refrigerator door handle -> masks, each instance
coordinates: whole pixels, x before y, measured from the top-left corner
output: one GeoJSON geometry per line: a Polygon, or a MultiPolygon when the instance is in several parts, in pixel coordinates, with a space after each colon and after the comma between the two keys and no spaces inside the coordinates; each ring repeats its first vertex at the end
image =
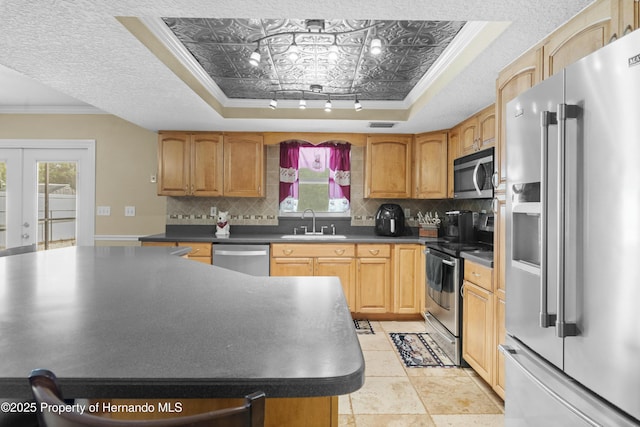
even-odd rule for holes
{"type": "Polygon", "coordinates": [[[548,170],[549,126],[558,124],[557,120],[556,113],[548,111],[543,111],[540,113],[541,125],[541,170],[540,195],[541,207],[540,211],[541,233],[540,282],[540,307],[539,326],[542,328],[548,328],[555,325],[557,315],[548,313],[548,291],[547,268],[547,261],[548,253],[547,249],[548,237],[548,214],[547,210],[548,204],[548,170]]]}
{"type": "Polygon", "coordinates": [[[558,284],[557,291],[557,301],[556,336],[562,338],[577,335],[577,324],[573,323],[567,322],[565,318],[565,289],[566,285],[565,280],[565,224],[566,178],[565,174],[566,164],[566,119],[574,119],[578,117],[578,106],[574,105],[558,104],[557,112],[558,132],[558,196],[559,196],[557,213],[558,229],[558,238],[557,243],[558,259],[557,280],[558,284]]]}

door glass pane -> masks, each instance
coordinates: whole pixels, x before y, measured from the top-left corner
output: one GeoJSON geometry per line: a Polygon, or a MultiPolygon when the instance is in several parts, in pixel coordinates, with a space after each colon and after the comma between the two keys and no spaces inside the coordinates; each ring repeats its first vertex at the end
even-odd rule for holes
{"type": "Polygon", "coordinates": [[[76,245],[76,232],[77,166],[77,162],[38,162],[38,250],[51,249],[76,245]]]}
{"type": "Polygon", "coordinates": [[[0,160],[0,249],[4,249],[7,248],[7,227],[6,214],[7,213],[6,198],[7,167],[6,162],[0,160]]]}

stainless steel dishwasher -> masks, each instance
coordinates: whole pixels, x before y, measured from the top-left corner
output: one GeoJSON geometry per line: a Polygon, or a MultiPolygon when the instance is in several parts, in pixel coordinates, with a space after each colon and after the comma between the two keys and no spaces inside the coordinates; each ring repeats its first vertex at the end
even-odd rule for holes
{"type": "Polygon", "coordinates": [[[255,276],[269,276],[270,268],[270,250],[269,245],[251,245],[229,244],[213,244],[213,258],[212,265],[255,276]]]}

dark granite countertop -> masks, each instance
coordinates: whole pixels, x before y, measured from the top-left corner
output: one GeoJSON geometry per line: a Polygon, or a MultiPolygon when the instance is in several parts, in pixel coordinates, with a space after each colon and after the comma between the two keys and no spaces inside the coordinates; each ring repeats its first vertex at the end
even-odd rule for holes
{"type": "Polygon", "coordinates": [[[75,247],[0,258],[0,293],[3,299],[0,309],[0,397],[30,398],[27,376],[33,368],[45,368],[56,372],[66,396],[92,398],[140,398],[239,397],[256,390],[264,390],[268,397],[304,397],[348,394],[360,388],[364,381],[364,359],[339,279],[327,277],[255,277],[179,258],[175,248],[149,247],[75,247]]]}
{"type": "Polygon", "coordinates": [[[472,251],[461,251],[460,254],[461,257],[477,263],[488,267],[493,268],[493,251],[481,250],[474,250],[472,251]]]}

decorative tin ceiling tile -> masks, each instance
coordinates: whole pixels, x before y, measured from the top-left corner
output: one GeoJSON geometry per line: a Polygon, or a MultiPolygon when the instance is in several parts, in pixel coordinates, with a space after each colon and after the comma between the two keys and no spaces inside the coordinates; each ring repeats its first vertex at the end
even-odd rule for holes
{"type": "MultiPolygon", "coordinates": [[[[229,98],[252,99],[267,99],[272,97],[275,91],[308,91],[311,84],[322,84],[324,93],[336,94],[358,93],[360,100],[403,100],[434,63],[465,24],[461,21],[382,21],[360,20],[325,20],[322,33],[307,33],[306,20],[272,19],[224,19],[164,18],[164,22],[229,98]],[[248,59],[257,46],[257,40],[269,35],[289,32],[306,32],[295,37],[299,50],[297,59],[291,60],[288,53],[292,40],[292,34],[283,34],[271,37],[260,44],[261,61],[258,67],[250,66],[248,59]],[[361,31],[337,36],[338,58],[335,62],[329,59],[329,48],[335,39],[331,33],[364,29],[374,24],[377,26],[361,31]],[[382,39],[382,52],[376,57],[369,52],[370,40],[375,37],[382,39]]],[[[294,98],[300,95],[280,93],[278,98],[294,98]]]]}

